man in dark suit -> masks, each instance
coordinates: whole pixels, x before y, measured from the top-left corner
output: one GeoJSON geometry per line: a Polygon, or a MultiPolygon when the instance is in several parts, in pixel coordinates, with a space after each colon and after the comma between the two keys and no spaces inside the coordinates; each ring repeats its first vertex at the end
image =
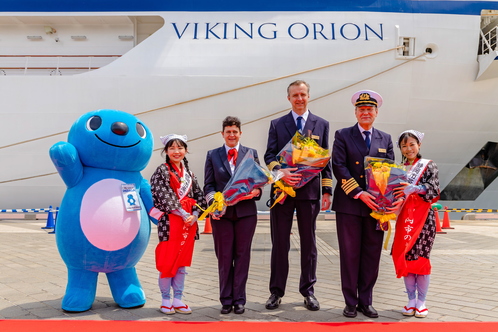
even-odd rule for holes
{"type": "MultiPolygon", "coordinates": [[[[321,207],[323,211],[330,207],[332,190],[332,175],[330,162],[321,172],[321,183],[318,175],[302,187],[297,189],[295,197],[286,197],[283,204],[278,203],[270,209],[270,218],[272,243],[270,289],[271,294],[266,304],[267,309],[277,309],[285,292],[289,266],[288,255],[290,248],[290,237],[294,214],[296,210],[300,240],[301,262],[301,273],[299,291],[303,295],[306,308],[313,311],[319,310],[319,303],[314,294],[314,286],[316,279],[317,254],[315,233],[317,216],[320,210],[320,186],[322,190],[322,200],[321,207]]],[[[290,140],[298,130],[305,136],[313,138],[322,147],[328,150],[329,130],[329,122],[311,113],[307,107],[309,96],[309,85],[303,81],[295,81],[289,85],[287,91],[289,100],[292,106],[292,111],[286,115],[271,121],[265,160],[270,170],[279,169],[284,173],[283,180],[292,187],[300,181],[300,175],[293,173],[297,168],[282,168],[277,159],[277,155],[290,140]]]]}
{"type": "Polygon", "coordinates": [[[373,124],[378,113],[378,109],[382,103],[382,98],[378,93],[368,90],[363,90],[354,94],[351,101],[355,107],[355,114],[358,122],[353,127],[336,130],[332,153],[332,165],[337,184],[335,189],[332,208],[336,213],[336,222],[339,245],[340,257],[341,283],[346,305],[343,312],[345,317],[356,317],[358,311],[371,318],[377,318],[378,314],[372,305],[372,292],[378,275],[382,244],[384,232],[376,229],[377,221],[369,215],[373,209],[378,209],[374,196],[367,192],[364,167],[364,157],[369,156],[394,159],[393,145],[390,135],[373,128],[373,124]]]}
{"type": "MultiPolygon", "coordinates": [[[[228,206],[224,215],[218,219],[213,214],[212,228],[216,255],[218,260],[220,299],[222,305],[221,314],[229,314],[233,309],[236,314],[244,314],[246,301],[246,285],[250,263],[251,245],[257,222],[257,211],[255,200],[259,200],[261,195],[261,189],[255,189],[245,197],[248,198],[232,206],[228,206]]],[[[255,159],[259,164],[257,151],[241,145],[239,141],[241,134],[241,123],[238,118],[229,116],[223,122],[221,134],[226,142],[222,147],[208,151],[205,164],[204,191],[207,202],[211,205],[215,193],[222,191],[231,178],[243,157],[251,151],[255,159]]]]}

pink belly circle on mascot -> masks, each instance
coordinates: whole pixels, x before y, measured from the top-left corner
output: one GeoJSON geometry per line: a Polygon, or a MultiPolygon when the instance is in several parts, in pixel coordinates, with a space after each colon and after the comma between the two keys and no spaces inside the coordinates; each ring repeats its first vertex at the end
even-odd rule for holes
{"type": "Polygon", "coordinates": [[[124,207],[122,200],[121,192],[119,189],[124,182],[114,179],[104,179],[92,185],[86,192],[81,203],[80,218],[80,222],[83,232],[90,243],[100,249],[108,251],[115,251],[124,248],[132,242],[138,233],[140,225],[140,211],[128,212],[124,207]]]}

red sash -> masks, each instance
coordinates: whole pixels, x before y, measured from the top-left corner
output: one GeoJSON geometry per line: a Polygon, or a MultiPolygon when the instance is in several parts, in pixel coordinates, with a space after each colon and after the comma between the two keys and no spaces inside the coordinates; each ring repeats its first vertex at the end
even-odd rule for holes
{"type": "MultiPolygon", "coordinates": [[[[161,241],[157,246],[155,251],[156,265],[157,270],[161,272],[161,278],[171,277],[175,276],[178,268],[184,266],[190,266],[192,260],[195,238],[197,231],[197,222],[191,226],[187,226],[181,217],[173,214],[168,214],[170,228],[168,241],[161,241]]],[[[190,213],[197,202],[192,198],[185,196],[180,202],[184,210],[190,213]]],[[[178,178],[173,172],[169,171],[170,175],[170,185],[177,194],[180,187],[180,182],[178,178]]]]}
{"type": "Polygon", "coordinates": [[[424,225],[432,203],[424,201],[418,194],[411,194],[408,197],[396,221],[396,230],[392,250],[392,257],[394,264],[397,277],[407,276],[409,273],[426,275],[431,273],[431,267],[430,260],[422,257],[412,261],[405,260],[406,255],[413,247],[424,225]]]}

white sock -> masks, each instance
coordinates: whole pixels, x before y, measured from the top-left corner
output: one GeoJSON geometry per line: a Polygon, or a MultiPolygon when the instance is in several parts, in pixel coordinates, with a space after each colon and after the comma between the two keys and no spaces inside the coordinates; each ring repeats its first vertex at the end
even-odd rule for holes
{"type": "Polygon", "coordinates": [[[426,308],[425,305],[425,301],[417,300],[417,303],[416,308],[420,309],[424,309],[426,308]]]}
{"type": "Polygon", "coordinates": [[[168,307],[171,307],[171,303],[169,299],[162,299],[162,306],[170,308],[168,307]]]}
{"type": "Polygon", "coordinates": [[[175,298],[174,298],[173,301],[173,306],[176,307],[181,307],[186,305],[179,299],[175,298]]]}
{"type": "Polygon", "coordinates": [[[410,299],[408,302],[407,306],[405,306],[409,309],[410,308],[415,308],[415,305],[417,301],[416,299],[410,299]]]}

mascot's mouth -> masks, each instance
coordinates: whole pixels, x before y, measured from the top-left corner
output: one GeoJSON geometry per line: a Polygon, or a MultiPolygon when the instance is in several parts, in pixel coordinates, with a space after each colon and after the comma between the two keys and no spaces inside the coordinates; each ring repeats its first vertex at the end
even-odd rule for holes
{"type": "Polygon", "coordinates": [[[141,142],[140,140],[133,144],[132,145],[122,146],[109,143],[100,138],[97,134],[94,135],[102,142],[106,144],[114,147],[123,148],[127,148],[132,147],[140,143],[141,142]]]}

